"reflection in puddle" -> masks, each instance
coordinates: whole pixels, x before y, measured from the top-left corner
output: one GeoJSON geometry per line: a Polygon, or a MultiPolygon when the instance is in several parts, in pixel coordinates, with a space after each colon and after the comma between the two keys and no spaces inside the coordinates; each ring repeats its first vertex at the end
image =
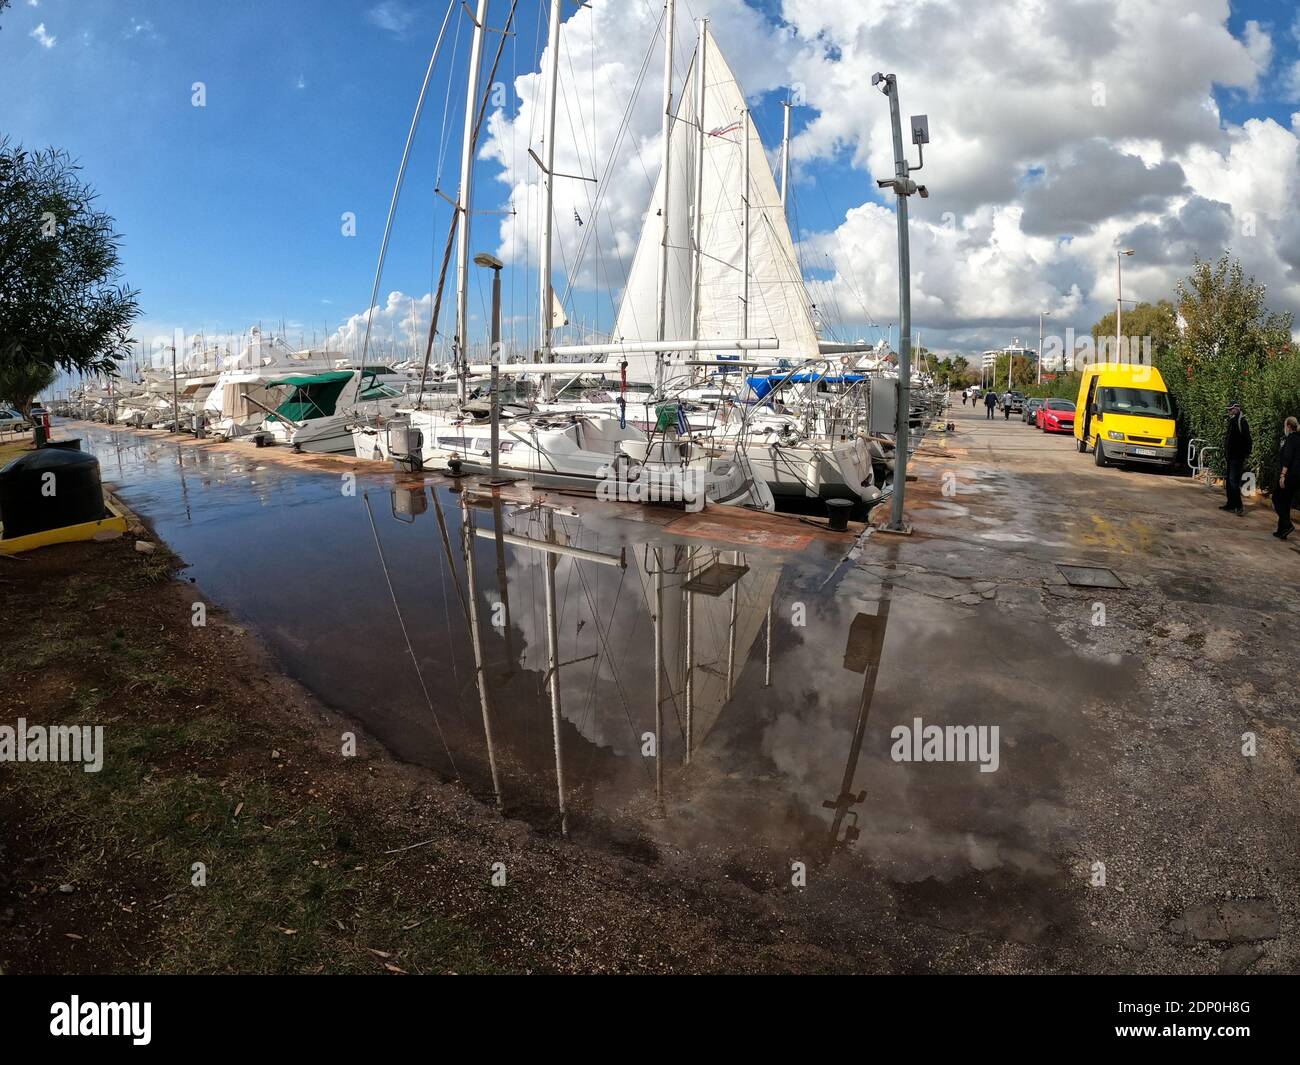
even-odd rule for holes
{"type": "MultiPolygon", "coordinates": [[[[236,453],[87,429],[86,442],[129,504],[152,520],[207,595],[261,632],[290,672],[328,704],[358,719],[396,755],[463,782],[477,796],[542,828],[594,840],[633,839],[641,853],[763,854],[868,866],[896,881],[948,878],[998,866],[1043,873],[1073,821],[1066,784],[1105,756],[1084,713],[1090,697],[1133,698],[1132,664],[1085,661],[1046,626],[1028,631],[991,607],[967,611],[847,565],[835,572],[842,549],[805,543],[802,550],[740,549],[679,535],[648,512],[590,513],[560,496],[533,507],[507,504],[485,492],[379,474],[361,474],[353,494],[342,489],[339,473],[253,462],[236,453]],[[999,771],[982,774],[975,765],[891,761],[890,729],[919,716],[941,725],[998,725],[1004,744],[999,771]],[[1062,684],[1090,694],[1062,700],[1062,684]]],[[[873,545],[875,570],[890,549],[873,545]]]]}

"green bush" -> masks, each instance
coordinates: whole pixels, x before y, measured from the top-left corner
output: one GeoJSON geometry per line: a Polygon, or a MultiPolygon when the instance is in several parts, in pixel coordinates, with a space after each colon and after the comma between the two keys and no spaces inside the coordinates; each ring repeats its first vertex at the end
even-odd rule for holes
{"type": "Polygon", "coordinates": [[[1286,415],[1300,414],[1300,353],[1291,340],[1292,315],[1270,313],[1264,305],[1265,287],[1244,276],[1240,263],[1226,254],[1214,263],[1197,260],[1192,274],[1178,284],[1177,311],[1183,327],[1178,340],[1169,350],[1157,352],[1155,361],[1178,405],[1180,439],[1203,438],[1216,449],[1210,463],[1217,473],[1225,472],[1221,447],[1226,428],[1226,411],[1231,400],[1240,400],[1252,431],[1254,446],[1248,465],[1265,489],[1275,485],[1278,473],[1278,448],[1286,415]]]}

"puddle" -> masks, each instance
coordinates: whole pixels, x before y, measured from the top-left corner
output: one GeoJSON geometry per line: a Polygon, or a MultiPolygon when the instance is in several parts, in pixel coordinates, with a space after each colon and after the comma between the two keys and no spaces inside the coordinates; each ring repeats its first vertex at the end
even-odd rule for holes
{"type": "MultiPolygon", "coordinates": [[[[796,857],[809,862],[841,858],[846,871],[871,869],[901,883],[998,868],[1041,874],[1075,820],[1070,784],[1109,756],[1082,711],[1090,700],[1134,698],[1136,663],[1099,664],[1074,652],[1048,625],[1028,626],[991,609],[970,612],[893,583],[887,574],[842,566],[828,584],[842,549],[817,543],[787,553],[731,548],[699,535],[679,536],[631,511],[626,519],[582,513],[582,501],[566,501],[563,510],[508,505],[432,483],[397,489],[388,474],[361,475],[351,496],[336,473],[255,462],[252,456],[88,429],[83,444],[100,458],[103,475],[185,560],[202,592],[258,631],[292,674],[331,706],[359,720],[396,755],[463,782],[475,795],[545,830],[628,845],[645,861],[670,852],[743,872],[729,855],[754,854],[769,880],[796,857]],[[918,717],[925,725],[998,728],[998,768],[986,773],[974,762],[897,761],[890,751],[918,717]],[[656,630],[661,651],[656,713],[656,630]]],[[[899,549],[871,543],[864,560],[879,564],[899,549]]]]}

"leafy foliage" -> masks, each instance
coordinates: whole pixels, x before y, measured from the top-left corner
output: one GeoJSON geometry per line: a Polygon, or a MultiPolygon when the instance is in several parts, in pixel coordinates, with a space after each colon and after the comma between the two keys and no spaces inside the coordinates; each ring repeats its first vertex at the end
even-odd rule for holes
{"type": "Polygon", "coordinates": [[[54,383],[55,373],[52,368],[23,360],[7,361],[0,358],[0,400],[18,408],[25,416],[29,416],[32,404],[36,396],[54,383]]]}
{"type": "MultiPolygon", "coordinates": [[[[1214,263],[1197,259],[1193,272],[1178,285],[1176,310],[1183,327],[1180,338],[1166,350],[1155,352],[1155,360],[1179,408],[1181,438],[1205,437],[1212,446],[1220,446],[1225,431],[1227,406],[1233,399],[1241,401],[1256,442],[1248,465],[1258,473],[1262,488],[1276,483],[1278,448],[1285,416],[1300,414],[1300,352],[1291,340],[1292,315],[1268,312],[1265,302],[1266,287],[1245,276],[1240,262],[1224,255],[1214,263]]],[[[1222,464],[1222,453],[1216,453],[1212,461],[1222,464]]]]}
{"type": "Polygon", "coordinates": [[[113,218],[95,208],[95,193],[80,178],[80,169],[65,152],[52,148],[31,152],[0,139],[0,372],[25,365],[90,373],[116,373],[116,360],[130,353],[130,325],[138,312],[137,293],[120,284],[121,266],[113,218]]]}
{"type": "MultiPolygon", "coordinates": [[[[1120,324],[1126,344],[1126,350],[1145,349],[1142,338],[1150,338],[1151,353],[1153,360],[1167,355],[1179,341],[1176,309],[1169,300],[1161,300],[1156,303],[1144,302],[1124,311],[1120,324]]],[[[1116,325],[1115,312],[1110,312],[1092,327],[1091,333],[1098,352],[1112,349],[1101,346],[1106,343],[1113,345],[1116,325]]]]}

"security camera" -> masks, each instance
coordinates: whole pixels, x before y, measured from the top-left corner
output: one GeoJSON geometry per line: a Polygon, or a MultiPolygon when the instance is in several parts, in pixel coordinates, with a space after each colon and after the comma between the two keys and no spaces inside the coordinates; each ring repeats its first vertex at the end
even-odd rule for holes
{"type": "Polygon", "coordinates": [[[928,198],[929,194],[927,187],[924,185],[918,185],[917,190],[921,198],[928,198]]]}

